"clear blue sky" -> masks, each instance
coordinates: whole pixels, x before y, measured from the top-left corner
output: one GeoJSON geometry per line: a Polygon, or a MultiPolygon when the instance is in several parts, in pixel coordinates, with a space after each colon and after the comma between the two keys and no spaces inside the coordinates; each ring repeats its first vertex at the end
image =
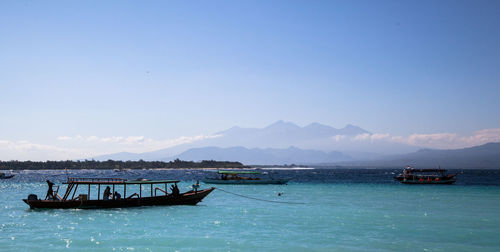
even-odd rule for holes
{"type": "Polygon", "coordinates": [[[0,1],[0,139],[16,141],[23,140],[48,143],[59,136],[144,136],[161,139],[212,133],[237,125],[247,127],[262,127],[281,119],[303,125],[318,121],[338,128],[350,123],[374,132],[387,132],[395,134],[454,132],[463,133],[500,126],[500,1],[286,1],[0,1]]]}

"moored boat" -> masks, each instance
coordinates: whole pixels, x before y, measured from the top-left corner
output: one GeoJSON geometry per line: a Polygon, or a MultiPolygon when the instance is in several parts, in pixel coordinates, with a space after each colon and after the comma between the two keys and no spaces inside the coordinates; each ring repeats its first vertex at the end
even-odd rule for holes
{"type": "Polygon", "coordinates": [[[32,208],[118,208],[144,206],[169,205],[195,205],[212,192],[215,188],[210,188],[202,190],[191,190],[180,194],[177,186],[178,180],[148,180],[128,181],[124,179],[108,178],[68,178],[68,181],[62,184],[67,184],[66,192],[62,196],[58,194],[59,186],[56,191],[52,191],[53,182],[47,181],[49,185],[49,190],[45,199],[40,199],[34,194],[30,194],[27,199],[22,200],[32,208]],[[79,194],[76,198],[75,196],[79,186],[84,188],[86,194],[79,194]],[[92,189],[96,189],[97,186],[97,195],[92,198],[91,195],[92,189]],[[143,186],[149,187],[149,193],[145,194],[143,191],[143,186]],[[127,188],[129,193],[134,186],[137,192],[127,195],[127,188]],[[107,186],[101,199],[101,186],[107,186]],[[120,192],[123,192],[123,198],[118,191],[114,190],[120,187],[120,192]],[[171,192],[168,192],[168,185],[171,185],[171,192]]]}
{"type": "Polygon", "coordinates": [[[10,174],[12,175],[6,175],[5,173],[1,172],[0,173],[0,179],[9,179],[15,176],[16,175],[10,174]]]}
{"type": "Polygon", "coordinates": [[[287,184],[290,179],[276,179],[271,177],[267,172],[253,171],[237,171],[219,170],[217,173],[218,176],[214,178],[206,178],[201,181],[209,184],[287,184]]]}
{"type": "Polygon", "coordinates": [[[403,170],[403,172],[395,177],[394,178],[402,183],[407,184],[452,184],[456,182],[456,174],[447,174],[447,170],[439,168],[437,169],[416,169],[408,167],[403,170]]]}

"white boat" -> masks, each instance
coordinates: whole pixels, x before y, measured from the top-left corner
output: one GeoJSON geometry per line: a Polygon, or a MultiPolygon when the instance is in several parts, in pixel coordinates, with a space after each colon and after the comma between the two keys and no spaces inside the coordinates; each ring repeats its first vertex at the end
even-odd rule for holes
{"type": "Polygon", "coordinates": [[[270,176],[267,172],[251,171],[237,171],[219,170],[216,178],[206,178],[201,181],[208,184],[286,184],[291,179],[275,179],[270,176]]]}

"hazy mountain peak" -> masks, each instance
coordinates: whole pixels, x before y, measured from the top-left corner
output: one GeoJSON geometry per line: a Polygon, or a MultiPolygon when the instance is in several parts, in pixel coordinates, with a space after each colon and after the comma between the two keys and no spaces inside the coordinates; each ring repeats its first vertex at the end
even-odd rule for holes
{"type": "Polygon", "coordinates": [[[274,123],[266,127],[267,129],[272,128],[301,128],[295,124],[291,122],[286,122],[282,120],[279,120],[274,123]]]}
{"type": "Polygon", "coordinates": [[[322,124],[315,122],[312,123],[304,127],[306,129],[323,130],[329,130],[336,129],[332,127],[327,125],[322,124]]]}
{"type": "Polygon", "coordinates": [[[342,131],[343,134],[349,135],[362,134],[366,133],[371,134],[370,132],[363,129],[357,126],[350,124],[348,124],[343,128],[339,130],[342,131]]]}

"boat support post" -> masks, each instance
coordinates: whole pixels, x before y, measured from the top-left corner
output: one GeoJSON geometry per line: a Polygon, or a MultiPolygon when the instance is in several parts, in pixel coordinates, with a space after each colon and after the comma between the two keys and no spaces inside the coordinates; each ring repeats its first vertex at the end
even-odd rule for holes
{"type": "Polygon", "coordinates": [[[69,184],[68,185],[66,191],[63,197],[63,200],[67,200],[67,198],[68,198],[71,191],[74,185],[73,183],[69,184]]]}
{"type": "Polygon", "coordinates": [[[78,188],[78,185],[80,184],[76,184],[76,186],[73,192],[71,200],[72,199],[74,199],[74,196],[78,188]]]}

